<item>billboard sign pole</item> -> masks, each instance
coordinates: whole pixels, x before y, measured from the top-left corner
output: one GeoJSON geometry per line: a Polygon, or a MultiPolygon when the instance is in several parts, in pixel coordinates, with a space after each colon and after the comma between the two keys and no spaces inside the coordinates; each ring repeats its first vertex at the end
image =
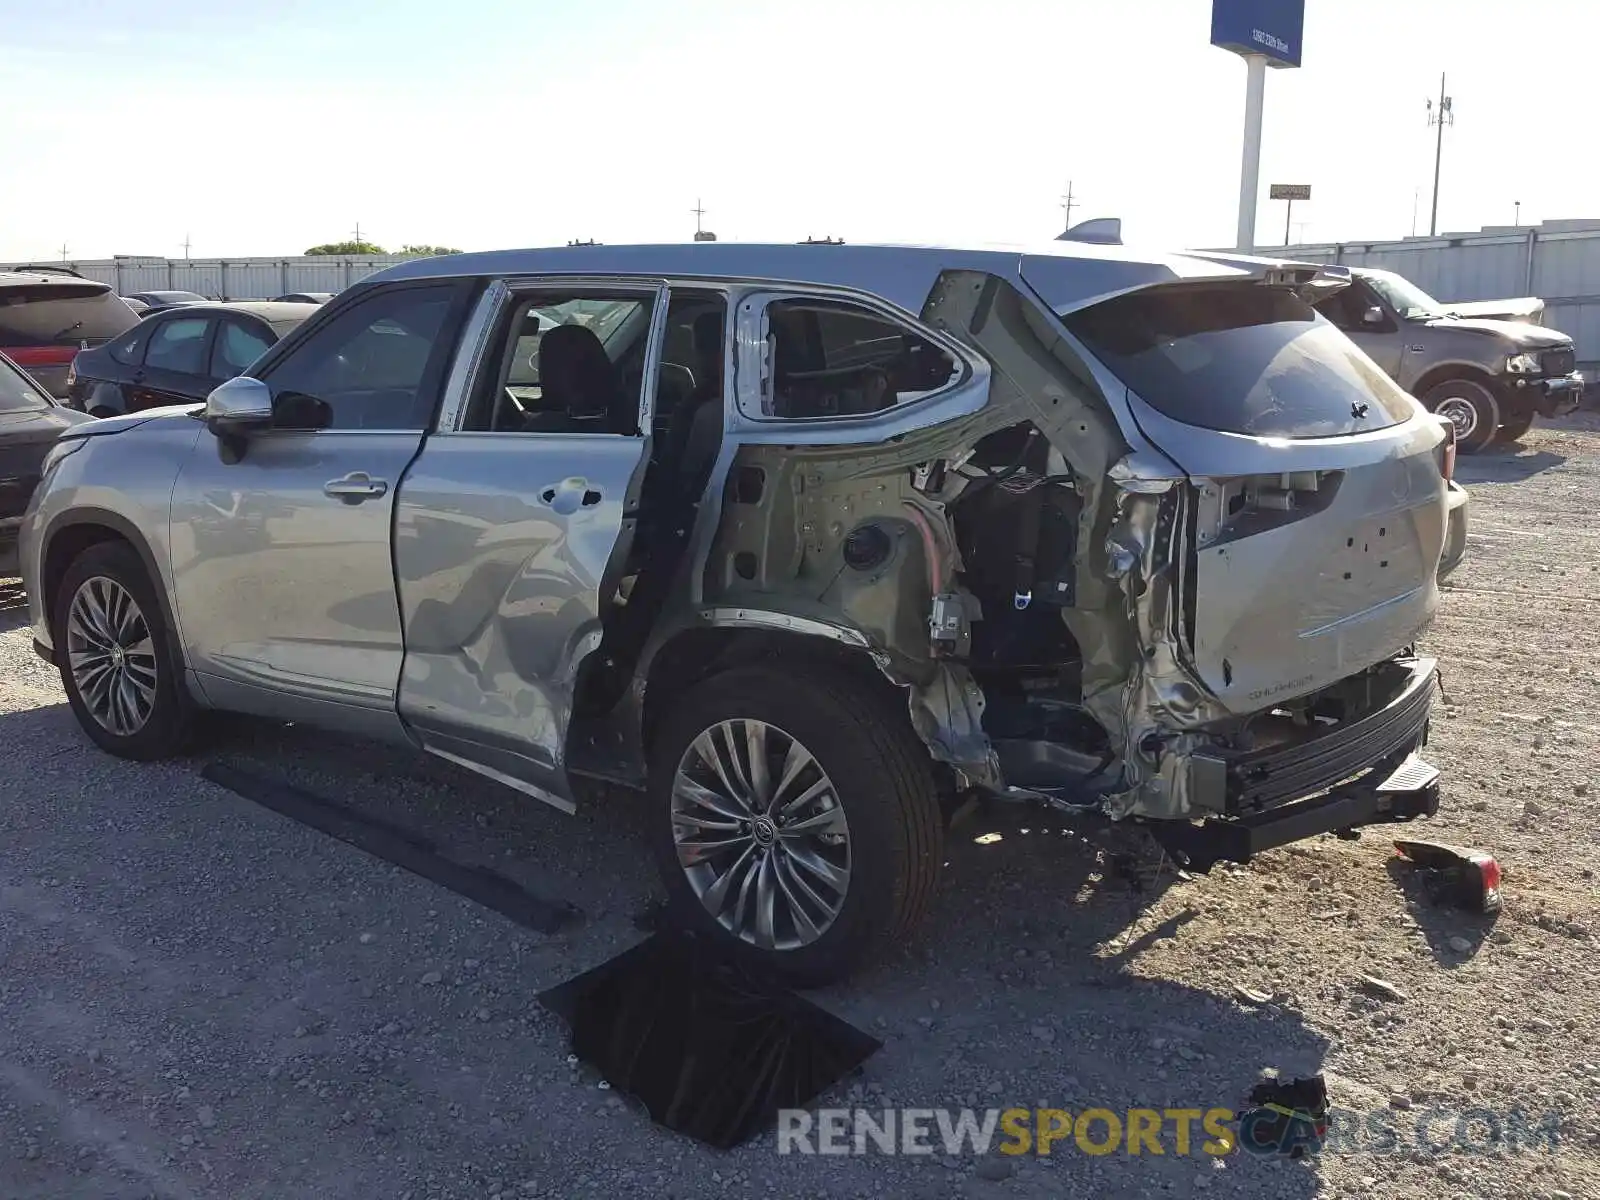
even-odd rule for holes
{"type": "Polygon", "coordinates": [[[1211,43],[1244,57],[1247,68],[1246,106],[1237,231],[1237,249],[1248,252],[1254,248],[1266,68],[1294,68],[1300,65],[1305,0],[1213,0],[1211,43]]]}
{"type": "Polygon", "coordinates": [[[1286,200],[1286,216],[1284,246],[1290,246],[1292,223],[1292,207],[1295,200],[1309,201],[1311,197],[1311,185],[1274,184],[1269,187],[1269,200],[1286,200]]]}

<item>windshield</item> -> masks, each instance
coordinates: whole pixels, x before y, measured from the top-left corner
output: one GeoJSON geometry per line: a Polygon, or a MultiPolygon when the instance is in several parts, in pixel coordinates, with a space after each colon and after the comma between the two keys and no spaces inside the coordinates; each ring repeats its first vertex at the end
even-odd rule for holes
{"type": "Polygon", "coordinates": [[[1404,318],[1408,318],[1436,315],[1443,310],[1439,302],[1405,278],[1388,272],[1364,273],[1361,277],[1387,304],[1404,318]]]}
{"type": "Polygon", "coordinates": [[[1199,428],[1264,437],[1316,437],[1346,435],[1389,427],[1413,416],[1415,403],[1362,351],[1291,291],[1254,284],[1227,283],[1148,289],[1121,296],[1065,317],[1065,323],[1124,385],[1163,415],[1199,428]]]}
{"type": "Polygon", "coordinates": [[[24,375],[0,354],[0,414],[28,411],[37,411],[50,408],[52,404],[33,387],[24,375]]]}

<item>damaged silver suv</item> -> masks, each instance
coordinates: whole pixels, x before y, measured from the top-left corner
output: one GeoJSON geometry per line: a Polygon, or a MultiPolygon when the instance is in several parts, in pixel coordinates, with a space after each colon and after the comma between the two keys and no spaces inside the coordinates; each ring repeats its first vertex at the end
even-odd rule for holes
{"type": "Polygon", "coordinates": [[[155,410],[74,427],[51,452],[21,538],[34,635],[89,736],[112,754],[151,760],[183,749],[203,708],[252,713],[412,745],[571,812],[588,777],[642,788],[653,850],[677,913],[703,935],[805,982],[836,978],[912,926],[934,892],[947,813],[971,794],[1140,824],[1196,869],[1308,836],[1434,812],[1438,773],[1415,756],[1426,739],[1437,668],[1415,648],[1465,542],[1465,494],[1451,482],[1452,435],[1311,306],[1349,278],[1337,268],[1061,243],[1035,250],[707,244],[573,248],[418,259],[348,289],[201,406],[155,410]]]}

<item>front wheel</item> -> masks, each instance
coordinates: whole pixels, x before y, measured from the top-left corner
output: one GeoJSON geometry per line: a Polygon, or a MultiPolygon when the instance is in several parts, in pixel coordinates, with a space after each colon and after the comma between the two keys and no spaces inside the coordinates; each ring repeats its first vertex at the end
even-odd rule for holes
{"type": "Polygon", "coordinates": [[[79,555],[68,568],[57,593],[52,624],[57,662],[69,703],[86,734],[105,751],[131,760],[154,760],[177,754],[188,744],[194,707],[174,666],[176,657],[153,585],[137,552],[124,542],[94,544],[79,555]]]}
{"type": "Polygon", "coordinates": [[[674,914],[683,926],[752,965],[810,986],[837,980],[910,931],[928,908],[942,860],[942,827],[930,759],[903,712],[846,673],[764,666],[741,668],[710,678],[676,701],[653,747],[649,788],[652,845],[674,914]]]}
{"type": "Polygon", "coordinates": [[[1457,446],[1463,453],[1476,453],[1486,448],[1493,442],[1500,425],[1500,411],[1498,402],[1492,391],[1482,383],[1468,379],[1448,379],[1434,386],[1421,398],[1429,410],[1450,421],[1455,428],[1457,446]]]}

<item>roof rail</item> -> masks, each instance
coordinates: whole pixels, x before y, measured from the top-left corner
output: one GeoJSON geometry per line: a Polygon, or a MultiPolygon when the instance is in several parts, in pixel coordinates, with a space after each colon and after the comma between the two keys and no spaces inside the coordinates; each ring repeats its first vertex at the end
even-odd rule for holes
{"type": "Polygon", "coordinates": [[[35,264],[26,264],[9,267],[2,269],[15,273],[57,274],[78,278],[85,278],[80,272],[63,265],[35,264]]]}
{"type": "Polygon", "coordinates": [[[842,238],[835,238],[831,236],[826,236],[819,239],[813,237],[809,236],[799,244],[806,245],[844,245],[846,241],[842,238]]]}

